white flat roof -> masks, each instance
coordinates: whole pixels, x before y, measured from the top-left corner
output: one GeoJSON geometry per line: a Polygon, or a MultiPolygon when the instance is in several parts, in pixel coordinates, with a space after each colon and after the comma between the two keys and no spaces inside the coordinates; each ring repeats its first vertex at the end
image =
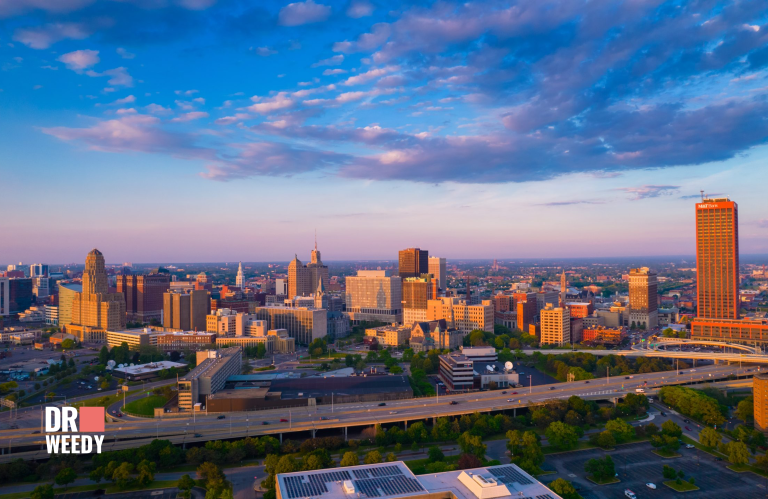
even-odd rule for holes
{"type": "Polygon", "coordinates": [[[173,367],[180,368],[186,367],[186,364],[168,361],[160,361],[156,362],[131,366],[127,366],[120,368],[116,366],[112,369],[129,374],[137,374],[158,371],[164,369],[169,369],[173,367]]]}

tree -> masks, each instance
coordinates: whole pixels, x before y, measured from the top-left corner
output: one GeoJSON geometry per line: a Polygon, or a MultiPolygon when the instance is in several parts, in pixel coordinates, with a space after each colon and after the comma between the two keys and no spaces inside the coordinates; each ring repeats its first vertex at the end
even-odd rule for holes
{"type": "Polygon", "coordinates": [[[649,423],[649,424],[645,426],[645,430],[646,434],[648,437],[652,437],[658,433],[659,429],[657,425],[653,423],[649,423]]]}
{"type": "Polygon", "coordinates": [[[663,477],[670,480],[676,478],[677,476],[677,472],[671,466],[665,465],[663,467],[663,477]]]}
{"type": "Polygon", "coordinates": [[[392,367],[388,370],[393,374],[400,374],[404,371],[403,370],[400,366],[396,365],[392,367]]]}
{"type": "Polygon", "coordinates": [[[68,484],[74,482],[77,477],[76,472],[71,468],[67,467],[61,469],[55,478],[55,483],[58,485],[62,485],[67,489],[68,484]]]}
{"type": "Polygon", "coordinates": [[[545,433],[550,444],[555,447],[561,449],[570,449],[576,446],[579,438],[575,427],[574,427],[556,420],[549,425],[545,433]]]}
{"type": "Polygon", "coordinates": [[[381,463],[383,460],[381,454],[378,450],[372,450],[365,455],[364,460],[364,464],[374,464],[381,463]]]}
{"type": "Polygon", "coordinates": [[[482,441],[481,436],[472,435],[468,432],[465,432],[459,437],[457,442],[463,453],[472,454],[482,460],[484,458],[487,447],[482,441]]]}
{"type": "Polygon", "coordinates": [[[753,420],[754,414],[754,401],[753,396],[749,396],[739,402],[735,411],[735,416],[745,422],[749,422],[753,420]]]}
{"type": "Polygon", "coordinates": [[[470,454],[465,453],[460,455],[457,465],[458,469],[472,469],[477,468],[482,466],[482,462],[476,455],[470,454]]]}
{"type": "Polygon", "coordinates": [[[678,438],[682,436],[682,430],[673,420],[668,420],[663,423],[661,428],[662,434],[669,436],[676,437],[678,438]]]}
{"type": "Polygon", "coordinates": [[[54,499],[54,490],[52,484],[44,484],[36,487],[32,492],[30,496],[31,499],[54,499]]]}
{"type": "Polygon", "coordinates": [[[340,466],[344,467],[351,466],[355,466],[359,465],[359,457],[356,452],[348,451],[343,456],[340,462],[340,466]]]}
{"type": "Polygon", "coordinates": [[[749,464],[749,451],[746,444],[742,442],[730,442],[728,445],[728,460],[733,464],[749,464]]]}
{"type": "Polygon", "coordinates": [[[94,469],[89,473],[89,479],[94,482],[99,483],[104,477],[104,468],[102,467],[98,467],[94,469]]]}
{"type": "Polygon", "coordinates": [[[177,486],[182,492],[182,497],[190,497],[190,493],[191,489],[195,486],[195,482],[188,474],[184,474],[179,480],[177,486]]]}
{"type": "Polygon", "coordinates": [[[629,424],[623,420],[619,419],[613,419],[615,420],[608,421],[605,426],[606,431],[610,431],[613,435],[617,442],[625,442],[634,437],[635,433],[634,428],[629,424]]]}
{"type": "Polygon", "coordinates": [[[548,487],[553,491],[564,499],[581,499],[581,497],[576,491],[576,490],[570,482],[561,478],[558,478],[549,484],[548,487]]]}
{"type": "Polygon", "coordinates": [[[721,435],[715,430],[712,428],[706,427],[699,433],[699,440],[701,444],[707,447],[713,448],[717,448],[721,441],[721,435]]]}
{"type": "Polygon", "coordinates": [[[615,466],[611,456],[607,456],[602,459],[598,458],[590,459],[585,465],[585,471],[590,474],[597,481],[604,481],[615,476],[615,466]]]}
{"type": "Polygon", "coordinates": [[[386,462],[393,462],[397,460],[397,456],[393,453],[391,452],[387,454],[386,458],[386,462]]]}
{"type": "Polygon", "coordinates": [[[428,459],[430,463],[433,462],[443,461],[445,458],[444,454],[438,446],[430,446],[428,453],[428,459]]]}
{"type": "Polygon", "coordinates": [[[507,446],[511,454],[511,461],[532,475],[540,473],[540,466],[544,461],[544,455],[539,442],[538,437],[534,432],[530,431],[523,433],[517,430],[509,430],[506,435],[509,440],[507,446]]]}
{"type": "Polygon", "coordinates": [[[112,475],[112,479],[120,489],[125,489],[129,484],[131,480],[131,476],[134,470],[133,464],[129,462],[123,462],[115,469],[112,475]]]}
{"type": "Polygon", "coordinates": [[[606,430],[598,434],[596,441],[597,441],[597,445],[604,449],[609,449],[613,448],[616,444],[616,440],[612,432],[606,430]]]}
{"type": "Polygon", "coordinates": [[[145,486],[152,482],[154,479],[155,466],[156,467],[155,463],[144,459],[137,465],[136,469],[138,473],[137,481],[140,485],[145,486]]]}

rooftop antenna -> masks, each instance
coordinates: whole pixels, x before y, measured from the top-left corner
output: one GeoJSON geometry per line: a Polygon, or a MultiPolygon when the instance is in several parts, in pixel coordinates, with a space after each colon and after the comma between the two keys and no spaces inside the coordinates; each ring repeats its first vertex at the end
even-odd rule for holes
{"type": "Polygon", "coordinates": [[[702,203],[704,200],[704,192],[705,191],[701,190],[700,189],[702,203]]]}
{"type": "Polygon", "coordinates": [[[315,245],[314,247],[316,251],[317,249],[317,232],[315,227],[315,245]]]}

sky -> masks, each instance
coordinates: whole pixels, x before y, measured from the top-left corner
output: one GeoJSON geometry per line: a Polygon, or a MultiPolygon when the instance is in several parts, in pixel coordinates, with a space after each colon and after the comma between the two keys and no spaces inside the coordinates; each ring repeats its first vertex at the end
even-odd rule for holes
{"type": "Polygon", "coordinates": [[[420,247],[447,258],[507,258],[674,255],[694,254],[694,207],[701,194],[727,196],[739,204],[741,253],[768,253],[768,5],[764,1],[538,0],[470,2],[170,0],[0,0],[0,262],[82,262],[90,249],[97,246],[110,262],[279,261],[308,258],[316,237],[325,260],[395,259],[399,248],[420,247]]]}

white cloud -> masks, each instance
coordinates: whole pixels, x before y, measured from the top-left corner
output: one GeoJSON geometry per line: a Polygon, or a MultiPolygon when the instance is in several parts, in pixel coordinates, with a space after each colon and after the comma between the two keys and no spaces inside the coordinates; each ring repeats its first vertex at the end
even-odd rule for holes
{"type": "Polygon", "coordinates": [[[186,122],[208,117],[210,115],[206,112],[196,111],[198,112],[191,112],[185,113],[171,120],[173,122],[186,122]]]}
{"type": "Polygon", "coordinates": [[[398,70],[400,66],[387,66],[382,68],[372,69],[364,73],[348,78],[343,84],[349,86],[364,84],[374,80],[391,72],[398,70]]]}
{"type": "Polygon", "coordinates": [[[249,110],[256,113],[263,114],[273,112],[278,110],[290,108],[294,105],[294,101],[289,98],[288,97],[286,92],[281,92],[272,97],[266,98],[255,96],[251,99],[256,103],[248,107],[249,110]]]}
{"type": "Polygon", "coordinates": [[[171,109],[162,106],[154,103],[151,104],[144,107],[149,112],[153,114],[166,114],[171,112],[171,109]]]}
{"type": "Polygon", "coordinates": [[[105,71],[104,74],[111,77],[108,81],[109,85],[132,87],[133,85],[133,79],[125,67],[120,67],[105,71]]]}
{"type": "Polygon", "coordinates": [[[134,103],[136,100],[135,96],[131,95],[128,96],[124,98],[118,99],[111,104],[115,105],[121,105],[129,103],[134,103]]]}
{"type": "Polygon", "coordinates": [[[135,54],[129,53],[126,49],[122,48],[117,48],[116,50],[117,54],[121,56],[124,59],[133,59],[135,56],[135,54]]]}
{"type": "Polygon", "coordinates": [[[344,74],[348,72],[347,70],[336,68],[338,69],[326,69],[322,74],[326,76],[331,75],[333,75],[344,74]]]}
{"type": "Polygon", "coordinates": [[[278,53],[277,51],[265,46],[263,47],[259,47],[255,49],[255,51],[258,55],[266,57],[266,56],[270,56],[278,53]]]}
{"type": "Polygon", "coordinates": [[[334,66],[343,63],[344,59],[343,55],[340,54],[317,62],[311,65],[312,68],[323,66],[334,66]]]}
{"type": "MultiPolygon", "coordinates": [[[[87,38],[90,32],[81,25],[76,23],[54,23],[44,25],[37,27],[17,30],[14,34],[13,39],[22,43],[34,49],[46,49],[60,40],[67,39],[81,40],[87,38]]],[[[0,6],[2,5],[2,1],[0,1],[0,6]]]]}
{"type": "Polygon", "coordinates": [[[348,8],[346,12],[347,16],[356,19],[372,15],[374,8],[372,4],[366,0],[362,0],[358,1],[353,1],[348,8]]]}
{"type": "Polygon", "coordinates": [[[228,125],[240,121],[250,118],[250,115],[246,113],[237,113],[236,115],[223,117],[216,120],[215,119],[215,123],[219,125],[228,125]]]}
{"type": "Polygon", "coordinates": [[[58,60],[64,63],[67,67],[69,69],[76,71],[81,71],[90,67],[96,64],[101,60],[98,56],[99,51],[89,50],[78,50],[61,55],[58,60]]]}
{"type": "Polygon", "coordinates": [[[332,7],[320,4],[317,4],[311,0],[306,0],[306,2],[298,2],[289,4],[281,9],[278,16],[280,25],[287,26],[296,26],[324,21],[330,16],[332,7]]]}

